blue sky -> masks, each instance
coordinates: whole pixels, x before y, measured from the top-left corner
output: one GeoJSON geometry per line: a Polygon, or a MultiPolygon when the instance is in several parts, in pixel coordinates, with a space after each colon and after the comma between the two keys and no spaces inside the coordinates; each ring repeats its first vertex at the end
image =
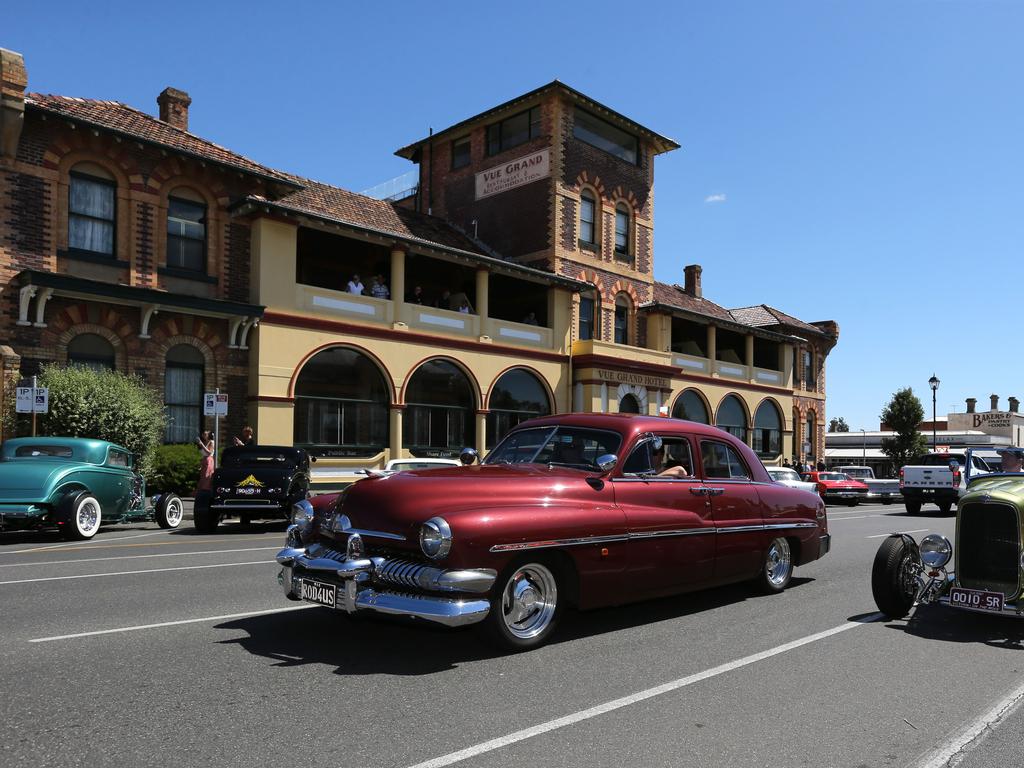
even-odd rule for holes
{"type": "Polygon", "coordinates": [[[806,320],[836,319],[841,341],[828,359],[828,416],[844,416],[852,428],[877,428],[879,413],[897,388],[912,386],[930,413],[929,375],[939,376],[938,412],[963,411],[966,396],[986,409],[990,393],[1023,398],[1018,258],[1024,233],[1024,104],[1022,99],[1024,4],[1009,0],[715,1],[522,5],[450,2],[307,3],[111,3],[89,6],[64,1],[18,5],[5,13],[0,46],[25,54],[31,91],[120,100],[154,113],[156,94],[169,84],[191,93],[190,129],[262,163],[359,191],[412,168],[392,153],[401,146],[556,78],[683,145],[656,162],[656,278],[681,283],[684,264],[702,264],[705,296],[729,308],[767,303],[806,320]]]}

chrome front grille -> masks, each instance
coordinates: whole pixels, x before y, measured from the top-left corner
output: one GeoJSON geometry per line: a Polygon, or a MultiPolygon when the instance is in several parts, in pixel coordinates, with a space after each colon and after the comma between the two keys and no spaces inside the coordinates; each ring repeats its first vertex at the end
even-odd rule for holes
{"type": "Polygon", "coordinates": [[[375,570],[374,576],[379,581],[402,586],[417,588],[421,587],[420,577],[428,570],[432,572],[437,569],[411,560],[403,559],[387,558],[375,570]]]}
{"type": "Polygon", "coordinates": [[[1002,592],[1008,600],[1016,597],[1019,590],[1020,558],[1021,554],[1020,523],[1016,510],[1012,505],[1001,503],[969,503],[958,511],[959,520],[956,547],[956,574],[958,583],[965,588],[1002,592]]]}

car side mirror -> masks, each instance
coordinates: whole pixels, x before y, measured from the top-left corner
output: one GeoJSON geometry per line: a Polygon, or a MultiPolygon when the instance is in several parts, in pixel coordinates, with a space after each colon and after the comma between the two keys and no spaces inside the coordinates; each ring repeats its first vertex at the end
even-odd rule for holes
{"type": "Polygon", "coordinates": [[[460,453],[459,458],[460,463],[464,466],[468,466],[477,463],[479,456],[477,451],[471,447],[464,447],[460,453]]]}
{"type": "Polygon", "coordinates": [[[610,472],[616,465],[618,461],[617,455],[613,454],[604,454],[597,458],[596,464],[600,471],[604,473],[610,472]]]}

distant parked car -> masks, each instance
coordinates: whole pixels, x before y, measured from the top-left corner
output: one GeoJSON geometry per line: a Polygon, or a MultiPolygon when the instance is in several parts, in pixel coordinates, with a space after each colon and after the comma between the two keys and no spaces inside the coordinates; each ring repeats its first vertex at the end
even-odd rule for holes
{"type": "Polygon", "coordinates": [[[801,480],[800,475],[793,469],[786,467],[779,467],[767,466],[766,469],[772,480],[786,486],[815,493],[817,493],[817,487],[814,483],[801,480]]]}
{"type": "Polygon", "coordinates": [[[902,498],[898,479],[877,479],[871,467],[862,465],[838,466],[835,471],[844,473],[850,478],[864,482],[868,487],[868,499],[881,501],[885,505],[889,504],[893,501],[902,498]]]}
{"type": "Polygon", "coordinates": [[[802,479],[815,484],[818,493],[825,502],[844,503],[850,506],[856,506],[859,502],[867,499],[868,487],[864,482],[852,479],[843,473],[828,471],[814,471],[803,474],[802,479]]]}
{"type": "Polygon", "coordinates": [[[196,496],[194,508],[194,522],[197,530],[204,533],[213,532],[221,520],[227,517],[237,516],[244,525],[255,519],[287,519],[294,504],[307,498],[310,485],[310,457],[304,449],[279,446],[242,446],[224,449],[221,459],[221,464],[214,472],[211,491],[200,491],[196,496]]]}
{"type": "Polygon", "coordinates": [[[152,505],[146,505],[145,479],[134,471],[134,457],[128,449],[103,440],[65,437],[12,438],[3,443],[0,464],[0,530],[18,530],[56,527],[66,539],[91,539],[103,524],[155,520],[161,528],[176,528],[184,515],[181,499],[173,493],[154,496],[152,505]]]}

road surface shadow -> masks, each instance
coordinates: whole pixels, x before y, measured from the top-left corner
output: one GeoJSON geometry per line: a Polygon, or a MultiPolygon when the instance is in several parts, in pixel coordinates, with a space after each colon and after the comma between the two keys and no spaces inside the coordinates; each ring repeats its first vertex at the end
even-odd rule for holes
{"type": "MultiPolygon", "coordinates": [[[[341,675],[427,675],[451,669],[467,662],[505,656],[506,652],[491,645],[472,627],[452,629],[419,620],[362,614],[354,616],[324,608],[312,607],[304,610],[246,617],[215,625],[218,630],[244,630],[246,636],[222,640],[222,644],[237,645],[252,654],[276,661],[276,666],[287,667],[320,664],[335,668],[333,673],[341,675]]],[[[749,585],[739,584],[623,606],[584,612],[566,611],[549,645],[555,645],[579,639],[680,618],[751,599],[771,600],[773,596],[757,594],[749,585]]],[[[815,580],[808,578],[793,578],[788,589],[797,589],[815,580]]]]}
{"type": "Polygon", "coordinates": [[[1010,616],[998,616],[950,608],[939,605],[926,605],[918,607],[908,619],[886,623],[889,628],[899,630],[918,637],[949,642],[968,643],[982,643],[992,647],[1013,650],[1024,650],[1024,620],[1010,616]]]}

